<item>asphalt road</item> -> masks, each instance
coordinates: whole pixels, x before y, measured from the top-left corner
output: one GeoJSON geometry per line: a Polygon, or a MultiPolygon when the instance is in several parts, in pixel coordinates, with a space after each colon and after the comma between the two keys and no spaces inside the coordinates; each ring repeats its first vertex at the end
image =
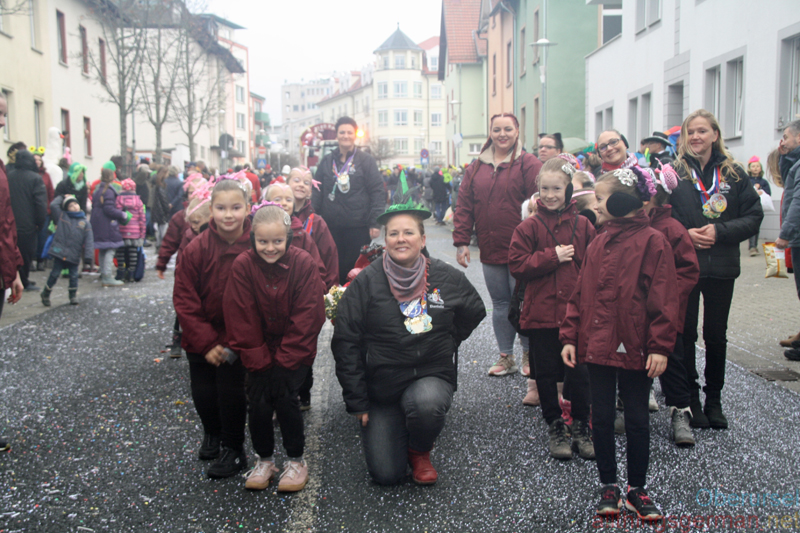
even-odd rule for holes
{"type": "MultiPolygon", "coordinates": [[[[624,523],[601,524],[592,516],[599,483],[595,464],[578,459],[564,463],[549,459],[540,409],[521,406],[526,381],[518,375],[492,379],[485,374],[497,353],[488,317],[462,347],[458,390],[445,428],[431,457],[441,476],[434,487],[417,487],[410,481],[395,487],[381,487],[369,482],[355,420],[345,412],[329,349],[330,325],[322,331],[311,409],[306,415],[307,457],[311,479],[305,490],[295,495],[245,491],[243,477],[209,481],[204,473],[208,464],[195,458],[203,434],[190,396],[187,359],[171,360],[160,353],[172,327],[171,281],[159,281],[150,270],[144,282],[119,289],[84,290],[80,307],[57,306],[0,329],[0,422],[14,449],[0,457],[0,532],[154,531],[203,532],[429,532],[679,531],[702,530],[711,516],[711,531],[800,530],[800,464],[795,455],[800,436],[797,394],[778,382],[767,382],[738,364],[729,364],[722,401],[733,428],[729,431],[695,430],[697,447],[679,450],[670,443],[668,411],[663,408],[652,416],[649,492],[672,520],[655,528],[634,525],[628,512],[624,523]]],[[[798,321],[783,321],[769,332],[755,302],[765,291],[743,283],[740,290],[755,307],[743,309],[738,297],[737,351],[766,352],[767,337],[774,339],[798,321]]],[[[449,229],[428,226],[430,253],[455,264],[449,229]]],[[[799,307],[787,280],[768,300],[771,308],[799,307]]],[[[491,309],[476,254],[467,274],[491,309]]],[[[624,437],[617,437],[621,481],[625,479],[624,437]]],[[[780,352],[769,348],[772,357],[771,366],[782,366],[780,352]]],[[[286,456],[280,447],[276,457],[280,467],[286,456]]],[[[756,262],[752,279],[760,281],[756,262]]]]}

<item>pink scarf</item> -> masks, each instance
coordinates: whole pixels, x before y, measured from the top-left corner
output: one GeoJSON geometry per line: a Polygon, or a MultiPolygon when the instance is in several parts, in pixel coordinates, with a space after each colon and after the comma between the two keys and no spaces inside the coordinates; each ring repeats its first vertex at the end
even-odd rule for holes
{"type": "Polygon", "coordinates": [[[388,251],[383,254],[383,265],[389,284],[392,294],[399,303],[403,302],[407,302],[419,297],[422,297],[426,289],[426,280],[427,260],[421,253],[414,265],[409,268],[403,267],[390,258],[388,251]]]}

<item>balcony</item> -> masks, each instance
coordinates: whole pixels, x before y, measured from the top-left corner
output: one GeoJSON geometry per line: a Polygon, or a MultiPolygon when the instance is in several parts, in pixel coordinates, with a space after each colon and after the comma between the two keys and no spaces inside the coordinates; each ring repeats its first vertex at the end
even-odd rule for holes
{"type": "Polygon", "coordinates": [[[266,135],[256,135],[255,140],[256,147],[257,146],[270,146],[270,139],[269,135],[265,134],[266,135]]]}
{"type": "Polygon", "coordinates": [[[270,118],[268,113],[264,112],[255,112],[254,115],[254,119],[255,121],[263,124],[264,126],[269,127],[270,125],[270,118]]]}

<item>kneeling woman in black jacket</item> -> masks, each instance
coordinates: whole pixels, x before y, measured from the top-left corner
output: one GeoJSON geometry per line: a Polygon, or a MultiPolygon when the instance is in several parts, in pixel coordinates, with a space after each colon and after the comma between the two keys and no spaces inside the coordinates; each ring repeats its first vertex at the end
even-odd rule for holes
{"type": "Polygon", "coordinates": [[[456,386],[456,366],[454,356],[457,346],[468,337],[486,315],[485,307],[479,295],[464,274],[443,262],[424,255],[425,239],[423,220],[431,216],[429,211],[408,205],[392,205],[377,221],[385,227],[386,252],[381,260],[376,260],[353,280],[339,302],[332,348],[347,410],[360,420],[368,472],[377,483],[386,485],[400,482],[405,476],[410,463],[414,481],[419,484],[434,484],[438,476],[430,461],[430,452],[437,437],[443,428],[456,386]]]}

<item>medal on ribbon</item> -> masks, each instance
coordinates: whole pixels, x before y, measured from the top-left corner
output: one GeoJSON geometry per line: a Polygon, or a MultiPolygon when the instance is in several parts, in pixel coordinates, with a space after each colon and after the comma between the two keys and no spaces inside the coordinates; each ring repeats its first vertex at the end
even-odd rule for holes
{"type": "Polygon", "coordinates": [[[719,192],[720,188],[720,179],[719,166],[714,171],[712,185],[707,191],[705,187],[695,171],[691,170],[695,183],[695,187],[700,193],[701,199],[704,202],[702,207],[704,216],[710,219],[715,219],[720,217],[727,207],[727,198],[719,192]]]}
{"type": "Polygon", "coordinates": [[[336,178],[336,183],[333,188],[333,189],[329,195],[329,200],[333,201],[335,197],[335,193],[337,188],[344,194],[348,193],[350,189],[350,178],[349,174],[352,168],[353,160],[356,152],[354,148],[353,154],[349,157],[340,170],[337,168],[336,159],[333,160],[333,173],[336,178]]]}
{"type": "Polygon", "coordinates": [[[432,327],[432,318],[426,313],[427,305],[425,294],[422,298],[417,298],[408,302],[400,303],[400,309],[403,315],[407,317],[404,323],[410,334],[420,334],[426,332],[431,331],[432,327]]]}

